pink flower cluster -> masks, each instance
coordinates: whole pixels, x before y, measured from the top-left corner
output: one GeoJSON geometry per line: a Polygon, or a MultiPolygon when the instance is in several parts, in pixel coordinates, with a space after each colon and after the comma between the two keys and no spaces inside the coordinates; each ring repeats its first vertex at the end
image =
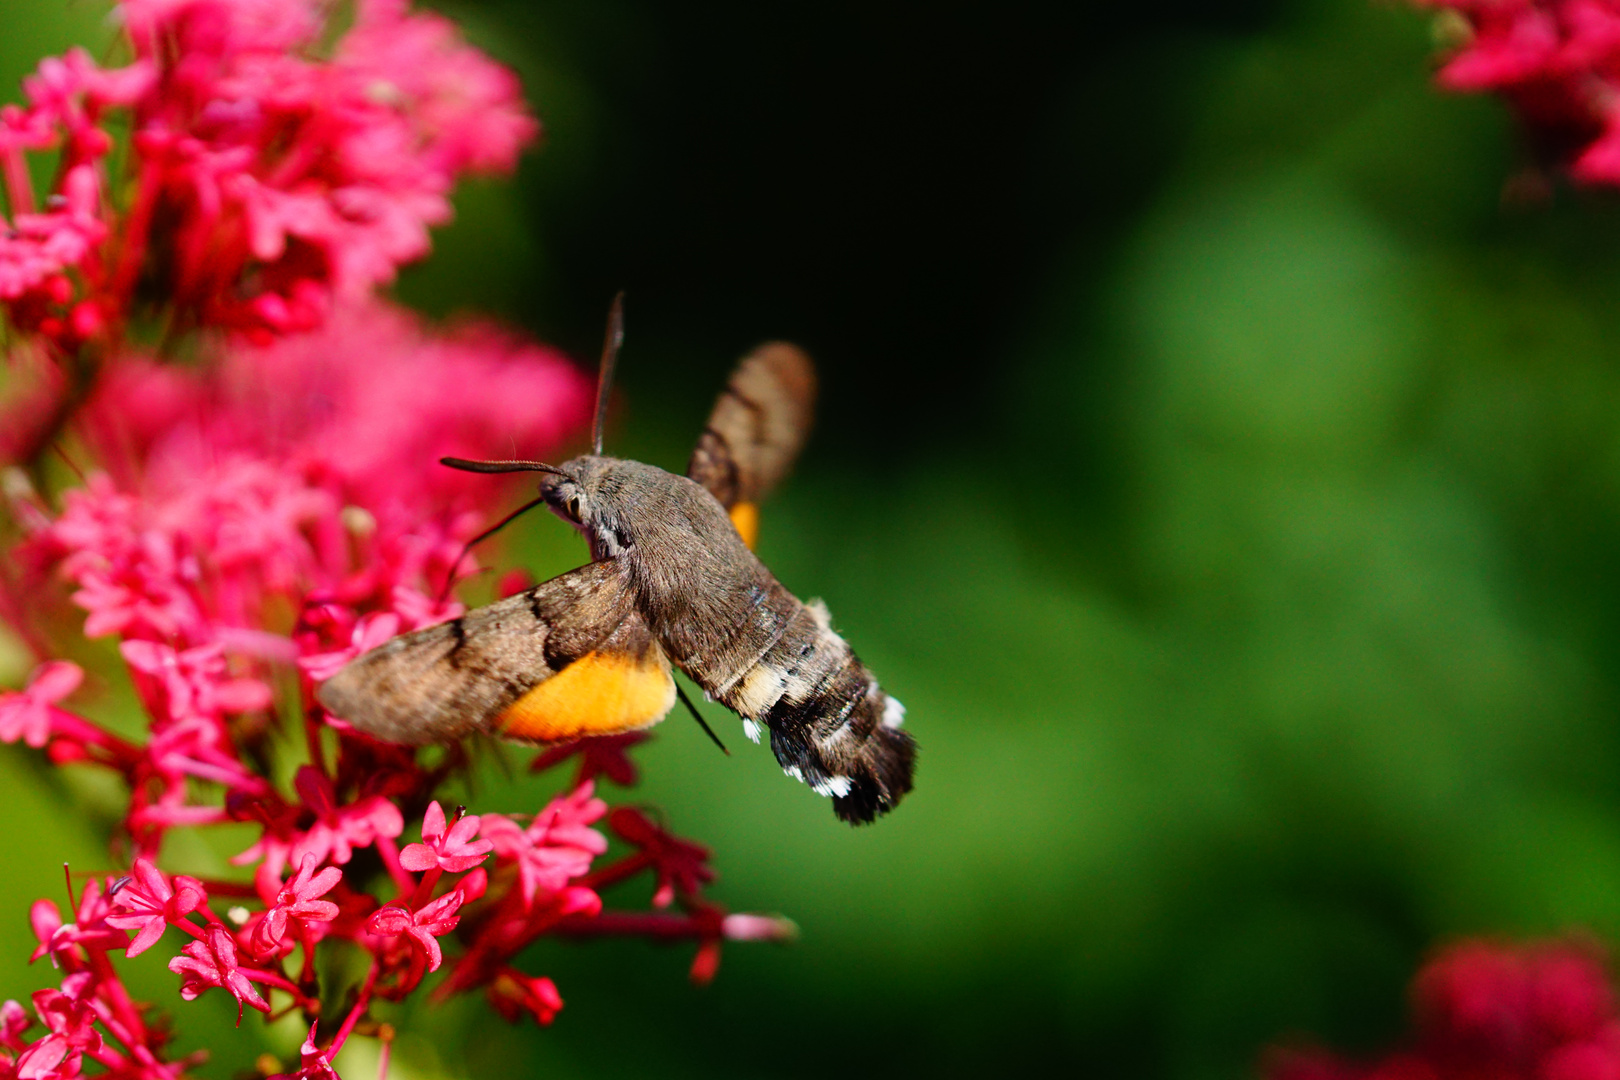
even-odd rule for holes
{"type": "Polygon", "coordinates": [[[301,1011],[310,1029],[290,1078],[335,1080],[334,1055],[356,1031],[389,1036],[370,1010],[436,981],[435,996],[481,991],[504,1017],[550,1023],[563,1001],[551,979],[520,970],[516,957],[539,937],[623,934],[696,942],[693,979],[713,977],[722,940],[779,940],[793,930],[784,919],[727,913],[704,896],[710,854],[635,808],[609,809],[596,783],[634,784],[633,735],[552,748],[536,756],[536,771],[577,763],[573,780],[531,816],[452,810],[444,788],[468,770],[465,747],[410,748],[373,741],[322,710],[313,688],[365,649],[462,611],[450,587],[478,569],[463,547],[497,511],[500,485],[437,467],[437,458],[543,453],[584,424],[589,384],[560,355],[479,323],[439,332],[372,294],[403,262],[422,256],[458,175],[507,170],[536,131],[510,74],[461,42],[448,21],[384,0],[120,0],[126,62],[107,70],[81,51],[44,61],[24,86],[26,105],[0,109],[0,303],[12,376],[0,440],[7,553],[0,565],[0,617],[37,660],[22,689],[0,693],[0,740],[40,749],[51,764],[113,772],[129,796],[113,848],[130,873],[89,875],[67,921],[50,900],[33,906],[37,952],[63,973],[58,986],[0,1006],[0,1080],[69,1080],[82,1074],[177,1079],[196,1059],[171,1056],[168,1029],[130,999],[113,958],[159,951],[188,1001],[218,990],[245,1012],[301,1011]],[[188,877],[162,863],[174,831],[246,826],[256,835],[230,862],[188,877]],[[653,909],[605,910],[603,892],[634,877],[649,881],[653,909]],[[326,983],[350,967],[319,962],[334,945],[369,958],[358,981],[326,983]],[[58,153],[53,191],[36,199],[30,156],[58,153]],[[82,483],[55,491],[41,459],[54,446],[82,483]],[[146,718],[139,734],[102,722],[134,705],[146,718]],[[164,327],[159,348],[143,349],[132,326],[164,327]],[[116,653],[85,648],[84,638],[114,638],[116,653]],[[192,362],[171,362],[183,342],[192,362]]]}
{"type": "Polygon", "coordinates": [[[1458,42],[1439,70],[1440,85],[1462,92],[1494,91],[1505,96],[1517,110],[1540,154],[1585,183],[1620,184],[1620,4],[1612,0],[1418,0],[1425,6],[1440,9],[1450,21],[1458,42]]]}
{"type": "Polygon", "coordinates": [[[129,54],[125,65],[104,70],[81,49],[43,62],[24,86],[26,105],[0,109],[0,171],[12,215],[0,240],[0,299],[14,324],[71,349],[124,333],[141,297],[158,296],[169,329],[215,325],[266,335],[317,326],[335,304],[362,295],[429,250],[427,229],[450,217],[449,191],[463,173],[509,171],[539,126],[524,108],[515,76],[465,44],[442,16],[409,11],[405,0],[355,0],[352,25],[336,34],[340,6],[327,0],[123,0],[116,6],[129,54]],[[42,200],[35,196],[27,157],[59,150],[56,187],[42,200]],[[110,175],[116,130],[130,132],[118,175],[110,175]]]}
{"type": "MultiPolygon", "coordinates": [[[[15,1000],[0,1004],[0,1075],[10,1080],[78,1076],[88,1058],[110,1076],[158,1080],[174,1080],[199,1058],[165,1061],[166,1035],[127,994],[110,960],[111,953],[135,953],[151,946],[166,924],[159,914],[156,934],[143,930],[133,943],[123,927],[150,923],[135,909],[154,906],[174,912],[174,918],[200,939],[208,933],[185,916],[203,906],[200,889],[182,879],[172,882],[142,860],[133,879],[90,879],[72,907],[73,922],[64,922],[56,903],[42,899],[32,907],[31,922],[39,944],[32,958],[48,957],[61,974],[59,987],[43,989],[32,995],[34,1018],[15,1000]],[[36,1024],[42,1029],[35,1037],[29,1037],[36,1024]]],[[[261,1001],[248,976],[234,961],[230,964],[231,993],[261,1001]]],[[[269,982],[275,977],[250,968],[252,977],[269,982]]],[[[214,966],[213,975],[224,978],[219,967],[214,966]]]]}
{"type": "Polygon", "coordinates": [[[729,915],[701,895],[711,876],[706,849],[673,836],[638,809],[609,810],[594,781],[635,782],[626,751],[641,735],[590,741],[537,756],[543,769],[579,760],[575,782],[531,817],[447,810],[437,791],[465,766],[465,755],[380,744],[327,716],[312,696],[315,684],[364,649],[462,610],[439,596],[453,576],[475,572],[462,547],[490,515],[480,506],[491,485],[432,465],[440,454],[491,456],[510,444],[543,449],[580,425],[589,409],[587,382],[556,354],[476,326],[438,337],[402,311],[372,301],[343,308],[317,333],[258,346],[243,342],[190,370],[124,354],[114,361],[71,425],[104,468],[62,495],[59,509],[13,482],[11,516],[23,530],[0,590],[0,611],[44,659],[22,690],[0,695],[0,739],[41,747],[53,763],[112,769],[129,786],[122,834],[135,868],[126,880],[90,882],[73,925],[36,907],[42,954],[90,977],[64,986],[39,1039],[7,1041],[20,1078],[73,1077],[87,1056],[135,1075],[175,1075],[156,1034],[117,1012],[122,991],[107,955],[159,949],[169,928],[184,935],[170,962],[185,1000],[219,989],[245,1008],[268,1013],[277,994],[315,1022],[348,995],[356,1003],[331,1027],[313,1026],[297,1076],[331,1076],[331,1058],[376,1000],[403,998],[444,967],[437,996],[482,990],[503,1015],[549,1022],[562,1004],[554,983],[515,967],[515,957],[541,935],[629,934],[698,942],[693,978],[712,978],[722,939],[782,938],[792,930],[782,919],[729,915]],[[62,657],[78,635],[114,638],[149,728],[143,741],[115,734],[89,712],[105,683],[62,657]],[[166,874],[159,860],[172,830],[253,824],[259,836],[231,861],[252,875],[198,878],[166,874]],[[360,986],[321,986],[316,955],[329,939],[365,949],[372,961],[360,986]],[[654,911],[604,911],[601,890],[638,875],[652,880],[654,911]],[[304,760],[283,788],[276,763],[295,751],[304,760]],[[625,850],[603,867],[611,842],[596,826],[605,819],[625,850]],[[416,842],[402,839],[411,820],[420,823],[416,842]]]}
{"type": "Polygon", "coordinates": [[[1445,950],[1420,970],[1412,989],[1415,1030],[1409,1045],[1370,1063],[1350,1062],[1322,1049],[1280,1049],[1270,1052],[1263,1071],[1267,1080],[1468,1080],[1483,1077],[1515,1080],[1607,1080],[1620,1074],[1620,1018],[1605,961],[1595,947],[1570,941],[1514,946],[1471,940],[1445,950]]]}

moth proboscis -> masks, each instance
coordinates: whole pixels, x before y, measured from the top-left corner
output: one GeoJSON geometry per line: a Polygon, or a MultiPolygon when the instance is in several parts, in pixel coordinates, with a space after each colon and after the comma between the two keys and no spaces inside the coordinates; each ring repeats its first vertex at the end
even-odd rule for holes
{"type": "Polygon", "coordinates": [[[539,462],[471,462],[445,458],[445,464],[480,472],[543,472],[537,500],[584,534],[592,561],[539,585],[441,624],[399,636],[350,662],[318,689],[320,703],[361,731],[384,740],[418,745],[483,732],[538,744],[644,729],[664,718],[677,698],[671,663],[743,719],[746,734],[757,743],[764,731],[783,770],[830,799],[839,819],[863,824],[892,809],[912,787],[915,743],[901,725],[904,713],[831,626],[825,605],[801,601],[780,584],[753,552],[759,500],[788,472],[810,429],[816,386],[814,366],[797,346],[764,344],[741,361],[716,403],[683,477],[644,463],[601,455],[602,419],[622,325],[616,300],[602,366],[593,452],[554,466],[539,462]]]}

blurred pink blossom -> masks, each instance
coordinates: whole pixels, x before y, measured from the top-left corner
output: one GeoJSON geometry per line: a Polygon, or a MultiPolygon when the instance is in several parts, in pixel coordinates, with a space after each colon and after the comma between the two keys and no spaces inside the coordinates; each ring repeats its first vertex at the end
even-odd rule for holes
{"type": "Polygon", "coordinates": [[[658,886],[652,901],[655,907],[667,907],[676,897],[697,896],[704,885],[713,879],[713,873],[708,864],[710,853],[708,849],[675,836],[633,807],[618,807],[610,816],[610,826],[622,839],[640,849],[640,856],[656,871],[658,886]]]}
{"type": "Polygon", "coordinates": [[[1620,1075],[1620,1019],[1608,970],[1601,953],[1585,943],[1562,941],[1515,946],[1483,941],[1463,941],[1437,954],[1417,975],[1412,984],[1413,1032],[1405,1047],[1372,1062],[1353,1062],[1314,1046],[1275,1048],[1268,1052],[1263,1071],[1267,1080],[1471,1080],[1481,1077],[1533,1080],[1599,1080],[1620,1075]]]}
{"type": "Polygon", "coordinates": [[[83,680],[83,671],[75,664],[64,661],[49,661],[35,669],[22,691],[0,694],[0,741],[15,742],[20,739],[35,748],[44,747],[49,739],[53,707],[76,690],[83,680]]]}
{"type": "Polygon", "coordinates": [[[349,862],[355,849],[370,847],[380,839],[394,839],[403,831],[403,819],[397,807],[387,799],[377,796],[363,798],[352,804],[338,806],[333,788],[327,777],[315,768],[305,765],[298,770],[294,785],[304,804],[314,815],[314,821],[305,834],[291,849],[290,858],[297,865],[311,857],[318,863],[329,860],[338,866],[349,862]]]}
{"type": "Polygon", "coordinates": [[[549,978],[526,975],[508,967],[491,981],[487,994],[490,1001],[508,1021],[515,1022],[525,1015],[531,1016],[542,1026],[549,1025],[563,1006],[564,1002],[554,982],[549,978]]]}
{"type": "Polygon", "coordinates": [[[1436,76],[1442,86],[1459,92],[1499,92],[1515,107],[1537,152],[1548,162],[1567,168],[1576,179],[1590,183],[1620,184],[1620,16],[1620,7],[1611,0],[1417,0],[1421,5],[1444,12],[1451,21],[1445,35],[1455,42],[1436,76]]]}

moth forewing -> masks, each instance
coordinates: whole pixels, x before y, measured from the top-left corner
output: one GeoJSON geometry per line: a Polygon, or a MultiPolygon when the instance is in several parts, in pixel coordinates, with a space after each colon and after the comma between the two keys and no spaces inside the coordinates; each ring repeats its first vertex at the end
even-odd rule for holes
{"type": "Polygon", "coordinates": [[[395,638],[350,662],[317,689],[317,699],[328,712],[367,734],[385,741],[416,745],[452,740],[479,728],[484,718],[501,708],[502,684],[457,669],[450,661],[459,639],[449,622],[395,638]]]}
{"type": "MultiPolygon", "coordinates": [[[[452,739],[475,730],[498,731],[508,710],[539,686],[610,639],[634,610],[626,596],[627,580],[620,565],[610,560],[592,563],[554,578],[528,591],[469,612],[456,619],[397,637],[349,663],[317,690],[322,706],[363,732],[383,740],[417,745],[452,739]]],[[[630,630],[621,635],[627,646],[653,644],[643,625],[639,639],[630,630]]],[[[527,728],[542,726],[537,709],[528,709],[527,728]]]]}

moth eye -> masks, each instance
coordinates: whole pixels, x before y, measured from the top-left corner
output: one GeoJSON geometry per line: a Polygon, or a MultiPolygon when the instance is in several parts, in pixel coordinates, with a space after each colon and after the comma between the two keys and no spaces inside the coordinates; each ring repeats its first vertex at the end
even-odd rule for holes
{"type": "Polygon", "coordinates": [[[571,496],[568,501],[568,510],[570,517],[576,520],[580,520],[580,507],[581,501],[578,496],[571,496]]]}

